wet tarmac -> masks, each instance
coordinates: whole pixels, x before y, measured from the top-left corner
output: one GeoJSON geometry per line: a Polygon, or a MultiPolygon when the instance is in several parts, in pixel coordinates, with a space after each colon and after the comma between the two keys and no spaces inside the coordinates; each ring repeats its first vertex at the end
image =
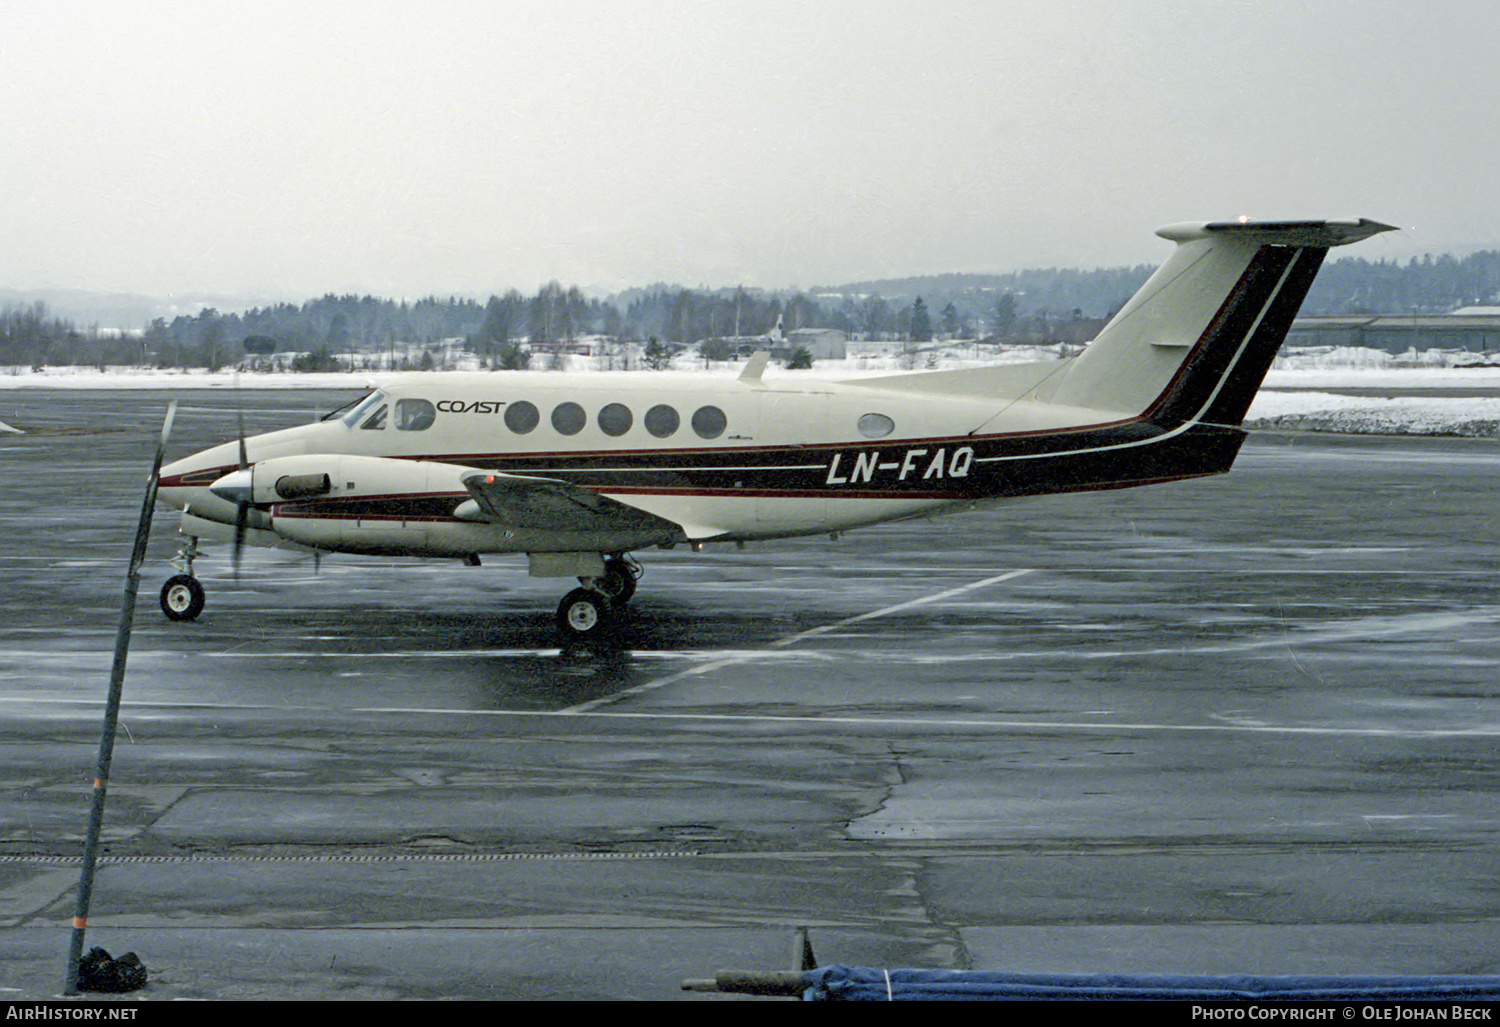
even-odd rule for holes
{"type": "MultiPolygon", "coordinates": [[[[155,607],[175,544],[175,517],[159,513],[136,625],[88,944],[138,952],[154,976],[147,998],[726,999],[679,991],[680,981],[729,966],[786,969],[795,926],[808,925],[820,962],[1067,972],[1500,973],[1500,741],[1499,444],[1486,440],[1256,435],[1227,477],[1116,493],[1045,498],[932,521],[778,544],[641,553],[646,572],[619,647],[559,651],[551,619],[564,582],[526,577],[524,560],[440,563],[249,553],[239,582],[217,552],[198,563],[209,605],[197,623],[168,623],[155,607]]],[[[0,972],[0,997],[48,997],[60,990],[99,725],[131,535],[165,393],[27,392],[0,396],[0,419],[31,434],[0,437],[0,972]]],[[[239,404],[252,432],[295,423],[348,398],[335,392],[184,393],[173,454],[230,438],[239,404]]]]}

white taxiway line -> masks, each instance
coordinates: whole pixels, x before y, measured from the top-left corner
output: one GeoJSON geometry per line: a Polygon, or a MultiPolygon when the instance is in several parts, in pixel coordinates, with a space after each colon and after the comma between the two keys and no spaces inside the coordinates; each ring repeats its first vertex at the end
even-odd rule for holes
{"type": "MultiPolygon", "coordinates": [[[[1198,724],[1131,721],[1082,720],[1078,721],[971,718],[845,716],[605,711],[580,714],[617,722],[626,720],[726,724],[777,724],[812,727],[921,728],[950,732],[1065,733],[1186,733],[1426,739],[1457,738],[1500,738],[1500,724],[1489,723],[1459,727],[1434,728],[1279,724],[1249,720],[1198,724]]],[[[347,707],[335,709],[301,704],[276,705],[247,703],[140,701],[125,700],[121,707],[143,718],[153,710],[190,710],[285,713],[290,711],[407,717],[420,715],[465,718],[546,718],[581,715],[561,710],[482,710],[471,708],[420,707],[347,707]]],[[[99,707],[99,700],[0,696],[0,704],[99,707]]]]}
{"type": "Polygon", "coordinates": [[[929,604],[1032,573],[1035,569],[1018,569],[937,593],[783,637],[767,644],[763,648],[708,662],[596,699],[557,711],[564,715],[593,712],[601,707],[654,690],[685,679],[756,659],[765,651],[787,647],[807,639],[829,633],[850,625],[886,616],[919,606],[929,604]]]}

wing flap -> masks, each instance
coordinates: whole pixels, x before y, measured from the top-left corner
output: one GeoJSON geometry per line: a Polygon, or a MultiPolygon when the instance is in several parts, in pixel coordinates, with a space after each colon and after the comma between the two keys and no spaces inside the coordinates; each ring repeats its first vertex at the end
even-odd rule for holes
{"type": "Polygon", "coordinates": [[[494,523],[524,529],[567,532],[661,534],[663,541],[675,541],[683,536],[682,528],[676,523],[574,484],[560,480],[492,472],[477,472],[462,476],[462,482],[486,519],[494,523]]]}

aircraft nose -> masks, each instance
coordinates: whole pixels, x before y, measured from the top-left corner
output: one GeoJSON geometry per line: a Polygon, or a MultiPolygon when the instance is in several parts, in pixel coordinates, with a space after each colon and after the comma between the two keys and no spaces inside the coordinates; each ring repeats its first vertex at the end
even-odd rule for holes
{"type": "Polygon", "coordinates": [[[238,504],[251,502],[253,498],[253,470],[249,468],[236,470],[214,481],[209,487],[210,492],[221,499],[238,504]]]}

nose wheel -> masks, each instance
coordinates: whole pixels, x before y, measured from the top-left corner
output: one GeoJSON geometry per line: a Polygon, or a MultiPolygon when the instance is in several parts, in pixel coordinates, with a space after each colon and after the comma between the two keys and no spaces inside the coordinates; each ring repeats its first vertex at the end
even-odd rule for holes
{"type": "Polygon", "coordinates": [[[204,608],[205,600],[205,592],[200,582],[190,574],[179,574],[167,580],[160,593],[160,603],[163,613],[170,619],[176,621],[191,621],[197,618],[204,608]]]}
{"type": "Polygon", "coordinates": [[[195,536],[188,536],[181,542],[176,557],[170,562],[180,572],[166,581],[160,593],[160,603],[163,613],[170,619],[176,621],[191,621],[196,619],[203,610],[205,602],[205,593],[201,583],[192,574],[194,560],[200,553],[195,536]]]}

